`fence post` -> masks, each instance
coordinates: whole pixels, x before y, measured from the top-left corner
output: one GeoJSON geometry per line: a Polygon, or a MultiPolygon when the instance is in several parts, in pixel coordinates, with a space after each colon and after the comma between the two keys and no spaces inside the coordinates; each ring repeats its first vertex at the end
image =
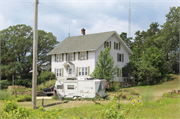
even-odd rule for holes
{"type": "Polygon", "coordinates": [[[44,98],[42,98],[42,105],[44,108],[44,98]]]}
{"type": "Polygon", "coordinates": [[[138,103],[139,101],[139,92],[138,94],[138,103]]]}
{"type": "Polygon", "coordinates": [[[172,97],[172,91],[171,93],[171,99],[172,97]]]}

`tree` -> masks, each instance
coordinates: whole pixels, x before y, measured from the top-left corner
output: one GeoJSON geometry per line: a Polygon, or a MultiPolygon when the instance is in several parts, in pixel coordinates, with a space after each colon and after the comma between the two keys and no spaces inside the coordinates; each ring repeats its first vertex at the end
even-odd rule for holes
{"type": "Polygon", "coordinates": [[[132,37],[129,37],[128,39],[127,34],[126,32],[122,32],[120,35],[120,36],[122,39],[126,44],[128,46],[131,48],[131,43],[132,37]]]}
{"type": "MultiPolygon", "coordinates": [[[[27,26],[23,24],[19,24],[21,25],[10,26],[9,28],[5,29],[0,32],[1,42],[1,70],[2,76],[9,79],[13,73],[18,73],[22,76],[20,77],[27,76],[27,75],[32,68],[33,48],[33,32],[31,26],[27,26]]],[[[51,51],[55,45],[59,43],[56,38],[52,33],[48,33],[42,30],[38,30],[38,57],[37,61],[39,65],[40,65],[45,62],[49,61],[50,63],[50,56],[47,56],[47,53],[51,51]]]]}
{"type": "Polygon", "coordinates": [[[165,23],[162,26],[162,28],[160,32],[160,36],[154,40],[160,46],[159,49],[162,49],[163,53],[164,51],[166,61],[168,61],[173,70],[177,73],[179,72],[179,53],[180,55],[179,46],[179,36],[180,28],[179,30],[180,22],[179,17],[180,11],[180,7],[173,7],[169,9],[171,10],[170,11],[166,16],[167,18],[165,23]]]}
{"type": "Polygon", "coordinates": [[[114,68],[114,62],[113,58],[110,53],[110,48],[108,47],[104,50],[106,51],[101,51],[100,55],[98,57],[98,62],[96,62],[96,66],[94,71],[92,72],[91,77],[96,78],[102,79],[106,79],[107,81],[108,82],[109,82],[114,79],[114,76],[117,72],[116,73],[117,69],[118,65],[117,64],[114,68]]]}

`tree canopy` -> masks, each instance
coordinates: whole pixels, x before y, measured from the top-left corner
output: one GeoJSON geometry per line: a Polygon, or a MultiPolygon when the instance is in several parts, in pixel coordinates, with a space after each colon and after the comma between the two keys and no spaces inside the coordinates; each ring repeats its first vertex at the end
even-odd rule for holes
{"type": "MultiPolygon", "coordinates": [[[[2,77],[8,78],[10,75],[10,78],[13,73],[18,73],[22,75],[27,75],[32,69],[33,48],[33,33],[32,28],[31,26],[27,26],[23,24],[18,24],[20,25],[11,26],[6,29],[5,29],[0,32],[1,48],[1,69],[2,77]]],[[[50,56],[47,56],[47,53],[51,51],[54,47],[56,45],[60,42],[57,41],[57,39],[52,33],[48,32],[48,33],[43,30],[38,30],[38,57],[37,59],[38,65],[42,65],[41,64],[49,61],[50,63],[50,56]]]]}

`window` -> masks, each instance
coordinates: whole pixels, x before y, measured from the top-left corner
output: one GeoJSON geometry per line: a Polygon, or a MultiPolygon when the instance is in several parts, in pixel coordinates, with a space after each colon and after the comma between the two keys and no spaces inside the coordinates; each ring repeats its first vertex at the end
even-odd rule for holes
{"type": "Polygon", "coordinates": [[[88,68],[86,67],[79,67],[79,76],[84,76],[88,75],[88,68]]]}
{"type": "Polygon", "coordinates": [[[121,54],[117,53],[117,61],[120,62],[121,62],[121,54]]]}
{"type": "Polygon", "coordinates": [[[118,43],[116,43],[115,49],[118,49],[118,43]]]}
{"type": "Polygon", "coordinates": [[[80,52],[80,60],[86,60],[86,52],[80,52]]]}
{"type": "Polygon", "coordinates": [[[68,54],[67,53],[67,57],[68,61],[73,61],[74,59],[74,54],[72,53],[68,54]]]}
{"type": "Polygon", "coordinates": [[[56,69],[56,76],[62,76],[62,70],[60,69],[56,69]]]}
{"type": "Polygon", "coordinates": [[[62,62],[62,54],[58,55],[56,55],[56,61],[58,62],[62,62]]]}
{"type": "Polygon", "coordinates": [[[69,68],[69,74],[72,74],[72,70],[73,69],[69,68]]]}
{"type": "Polygon", "coordinates": [[[74,85],[67,85],[67,89],[71,89],[70,90],[74,89],[74,85]]]}
{"type": "Polygon", "coordinates": [[[57,89],[62,89],[63,87],[63,85],[57,85],[57,89]]]}
{"type": "Polygon", "coordinates": [[[88,75],[87,71],[87,67],[85,67],[85,75],[88,75]]]}
{"type": "Polygon", "coordinates": [[[107,42],[105,40],[104,44],[104,48],[109,47],[111,47],[111,41],[107,42]]]}

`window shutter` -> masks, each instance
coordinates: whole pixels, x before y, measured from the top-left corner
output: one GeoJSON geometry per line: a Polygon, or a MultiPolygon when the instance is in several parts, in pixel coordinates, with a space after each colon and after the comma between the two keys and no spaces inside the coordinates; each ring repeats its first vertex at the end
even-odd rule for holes
{"type": "Polygon", "coordinates": [[[104,43],[104,48],[106,48],[106,40],[104,43]]]}
{"type": "Polygon", "coordinates": [[[86,60],[88,60],[88,50],[86,53],[86,60]]]}
{"type": "Polygon", "coordinates": [[[117,68],[117,77],[119,77],[119,68],[117,68]]]}
{"type": "Polygon", "coordinates": [[[66,54],[66,62],[67,60],[67,52],[66,54]]]}
{"type": "Polygon", "coordinates": [[[56,53],[55,55],[55,63],[56,61],[56,53]]]}
{"type": "Polygon", "coordinates": [[[114,48],[115,50],[116,43],[114,41],[114,48]]]}
{"type": "Polygon", "coordinates": [[[78,52],[78,60],[80,60],[80,52],[78,52]]]}
{"type": "Polygon", "coordinates": [[[121,50],[121,43],[119,43],[119,50],[121,50]]]}
{"type": "Polygon", "coordinates": [[[75,60],[75,51],[74,53],[74,62],[75,60]]]}
{"type": "Polygon", "coordinates": [[[88,76],[90,76],[90,66],[88,66],[88,76]]]}
{"type": "Polygon", "coordinates": [[[117,53],[117,62],[119,62],[119,53],[117,53]]]}
{"type": "Polygon", "coordinates": [[[76,76],[78,76],[78,67],[76,67],[76,76]]]}
{"type": "Polygon", "coordinates": [[[64,69],[63,67],[62,70],[62,76],[63,78],[64,69]]]}
{"type": "Polygon", "coordinates": [[[111,48],[111,40],[109,43],[109,47],[111,48]]]}
{"type": "Polygon", "coordinates": [[[122,61],[121,58],[121,54],[119,54],[119,58],[120,60],[118,61],[122,61]]]}
{"type": "Polygon", "coordinates": [[[62,61],[64,61],[64,54],[62,54],[62,61]]]}
{"type": "Polygon", "coordinates": [[[54,68],[55,77],[56,76],[57,76],[56,72],[56,68],[54,68]]]}
{"type": "Polygon", "coordinates": [[[124,54],[122,54],[122,62],[124,62],[124,54]]]}

